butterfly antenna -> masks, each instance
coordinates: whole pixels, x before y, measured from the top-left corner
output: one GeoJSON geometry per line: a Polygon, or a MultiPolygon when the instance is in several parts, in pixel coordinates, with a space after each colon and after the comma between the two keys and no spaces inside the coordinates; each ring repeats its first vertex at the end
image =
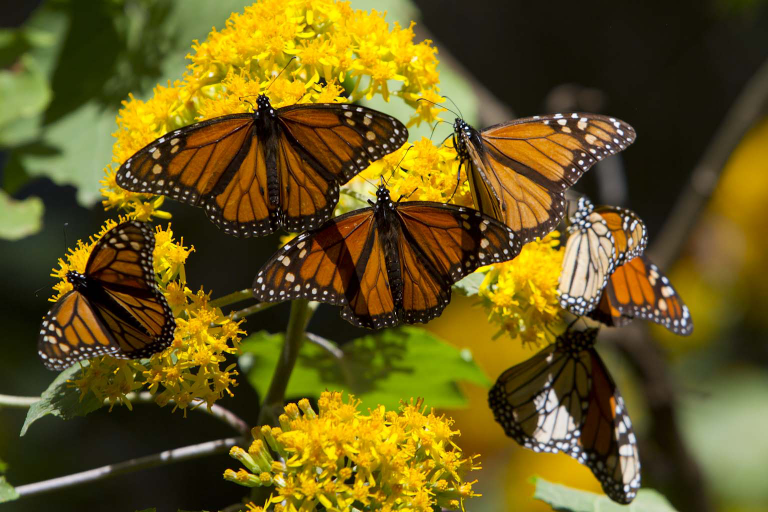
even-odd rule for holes
{"type": "Polygon", "coordinates": [[[39,292],[46,288],[45,286],[40,288],[36,290],[35,290],[34,294],[37,299],[39,292]]]}
{"type": "Polygon", "coordinates": [[[289,60],[284,67],[272,81],[265,90],[264,92],[268,91],[269,89],[283,73],[291,63],[295,58],[296,60],[296,56],[292,56],[289,60]]]}
{"type": "Polygon", "coordinates": [[[461,118],[462,116],[454,111],[446,107],[445,105],[439,104],[425,98],[420,98],[416,101],[425,101],[429,103],[444,109],[452,113],[456,116],[461,118]]]}
{"type": "Polygon", "coordinates": [[[446,96],[445,95],[446,99],[447,99],[452,103],[459,113],[459,116],[462,120],[463,118],[463,114],[462,114],[460,109],[458,106],[450,97],[446,96]]]}
{"type": "Polygon", "coordinates": [[[68,247],[67,238],[67,230],[68,224],[66,221],[63,225],[63,234],[65,246],[65,248],[64,252],[66,253],[69,246],[68,247]]]}
{"type": "MultiPolygon", "coordinates": [[[[384,183],[384,185],[387,185],[389,180],[390,179],[394,177],[396,171],[401,165],[405,158],[407,154],[413,147],[414,146],[409,146],[405,151],[403,155],[397,165],[394,167],[390,176],[384,183]]],[[[383,174],[382,177],[383,179],[383,174]]]]}

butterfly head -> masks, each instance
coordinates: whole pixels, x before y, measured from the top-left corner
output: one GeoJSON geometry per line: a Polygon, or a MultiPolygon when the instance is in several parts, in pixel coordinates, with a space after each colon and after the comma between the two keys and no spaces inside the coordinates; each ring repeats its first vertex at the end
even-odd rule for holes
{"type": "Polygon", "coordinates": [[[453,129],[454,127],[454,146],[460,158],[464,159],[469,157],[468,156],[467,140],[472,138],[473,133],[473,129],[464,119],[457,117],[454,122],[453,129]]]}
{"type": "Polygon", "coordinates": [[[390,193],[385,184],[382,183],[378,188],[376,194],[376,207],[379,208],[388,206],[392,207],[392,201],[390,193]]]}
{"type": "Polygon", "coordinates": [[[270,117],[276,117],[275,109],[272,106],[269,99],[264,93],[258,96],[256,103],[257,103],[257,114],[262,114],[266,115],[270,117]]]}
{"type": "Polygon", "coordinates": [[[74,289],[80,289],[86,285],[86,276],[78,272],[73,271],[69,271],[66,275],[67,280],[73,285],[74,289]]]}
{"type": "Polygon", "coordinates": [[[557,342],[558,348],[576,355],[583,351],[591,348],[594,344],[596,340],[599,328],[588,328],[583,331],[570,330],[558,337],[557,342]]]}

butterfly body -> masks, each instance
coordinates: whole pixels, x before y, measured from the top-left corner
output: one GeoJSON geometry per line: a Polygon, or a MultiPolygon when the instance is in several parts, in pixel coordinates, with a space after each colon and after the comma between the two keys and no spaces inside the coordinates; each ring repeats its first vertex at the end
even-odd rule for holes
{"type": "Polygon", "coordinates": [[[640,464],[635,435],[623,399],[594,346],[598,329],[588,329],[582,332],[569,331],[559,337],[556,342],[525,361],[510,368],[501,375],[489,393],[488,400],[496,421],[502,425],[506,434],[524,447],[538,452],[565,453],[588,467],[599,480],[606,494],[615,501],[625,504],[633,500],[640,486],[640,464]]]}
{"type": "Polygon", "coordinates": [[[303,298],[342,306],[341,317],[357,326],[376,329],[404,323],[424,323],[440,315],[450,301],[452,284],[481,266],[514,258],[519,252],[521,245],[517,235],[504,225],[472,209],[439,203],[393,201],[385,186],[378,188],[376,201],[370,201],[371,206],[332,219],[320,228],[301,234],[282,248],[262,267],[254,282],[254,296],[261,301],[274,302],[303,298]]]}
{"type": "Polygon", "coordinates": [[[156,285],[152,259],[154,235],[150,227],[142,222],[130,221],[116,226],[102,236],[93,248],[84,273],[69,271],[65,276],[74,288],[58,300],[46,316],[42,324],[38,341],[38,352],[45,366],[54,370],[63,370],[77,361],[105,354],[125,359],[147,357],[166,348],[174,340],[175,320],[166,300],[156,285]]]}
{"type": "Polygon", "coordinates": [[[519,233],[525,244],[552,231],[566,212],[564,192],[576,183],[587,170],[600,160],[625,148],[634,141],[635,133],[631,126],[617,119],[593,114],[573,113],[525,118],[503,123],[478,131],[458,117],[454,123],[453,141],[461,166],[465,170],[475,204],[478,210],[506,224],[519,233]]]}
{"type": "Polygon", "coordinates": [[[317,227],[330,217],[338,201],[339,188],[375,160],[398,149],[408,138],[407,128],[396,119],[371,109],[344,104],[302,104],[273,108],[267,96],[259,95],[253,113],[233,114],[207,120],[167,133],[136,153],[121,166],[116,175],[116,184],[131,191],[164,195],[191,205],[204,208],[211,221],[227,233],[236,236],[262,236],[280,229],[300,231],[317,227]]]}

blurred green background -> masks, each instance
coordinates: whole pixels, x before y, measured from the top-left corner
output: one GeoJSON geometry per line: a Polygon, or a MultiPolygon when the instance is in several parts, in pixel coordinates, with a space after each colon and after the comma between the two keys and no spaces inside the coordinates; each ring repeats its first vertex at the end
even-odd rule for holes
{"type": "MultiPolygon", "coordinates": [[[[576,109],[613,114],[634,125],[639,142],[582,178],[577,188],[599,201],[630,206],[647,222],[652,243],[701,157],[710,148],[728,110],[768,58],[768,8],[761,0],[721,0],[666,2],[466,2],[430,0],[377,2],[358,0],[352,6],[387,10],[389,22],[417,20],[417,38],[433,38],[440,51],[442,88],[479,127],[517,116],[576,109]]],[[[95,232],[108,215],[99,206],[98,181],[110,158],[116,111],[129,93],[146,98],[155,84],[180,77],[193,39],[200,39],[249,2],[230,0],[52,0],[0,3],[0,298],[0,321],[5,330],[0,362],[0,394],[38,395],[55,376],[38,362],[35,345],[39,321],[49,306],[50,270],[68,245],[95,232]]],[[[768,510],[768,321],[768,278],[765,274],[768,182],[768,112],[765,97],[750,112],[755,121],[728,160],[720,185],[694,228],[683,233],[682,255],[667,272],[691,310],[697,328],[691,338],[676,338],[652,328],[667,361],[676,418],[683,444],[703,478],[696,495],[673,469],[678,454],[658,448],[671,445],[657,429],[646,387],[625,351],[615,350],[608,335],[601,349],[621,388],[639,436],[645,485],[661,490],[681,510],[753,511],[768,510]]],[[[203,414],[171,414],[169,409],[138,405],[133,413],[119,407],[67,422],[46,418],[19,441],[23,411],[0,409],[0,459],[9,463],[8,480],[19,485],[232,434],[223,425],[203,414]]],[[[476,489],[485,496],[467,503],[470,511],[547,511],[549,507],[532,499],[531,475],[598,492],[599,486],[589,471],[564,455],[543,455],[521,450],[493,421],[481,384],[464,385],[470,408],[445,411],[456,418],[463,450],[482,454],[483,469],[476,489]]],[[[224,455],[119,477],[109,481],[4,505],[7,510],[37,510],[55,503],[56,510],[215,509],[237,501],[244,491],[220,478],[223,469],[236,466],[224,455]]],[[[196,247],[186,268],[193,290],[203,284],[221,294],[248,286],[258,268],[276,246],[277,238],[234,240],[216,229],[200,211],[168,202],[175,230],[196,247]]],[[[459,348],[470,348],[489,380],[534,352],[504,338],[492,340],[494,331],[473,299],[458,298],[429,329],[459,348]]],[[[342,322],[334,308],[322,306],[311,325],[312,332],[341,342],[365,334],[342,322]]],[[[257,420],[257,393],[243,380],[234,399],[221,402],[252,424],[257,420]]],[[[245,330],[281,331],[287,318],[287,305],[249,319],[245,330]]]]}

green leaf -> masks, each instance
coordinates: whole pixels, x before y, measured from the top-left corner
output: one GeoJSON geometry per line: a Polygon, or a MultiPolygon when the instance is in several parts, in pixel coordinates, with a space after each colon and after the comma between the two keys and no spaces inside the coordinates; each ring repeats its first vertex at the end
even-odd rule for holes
{"type": "Polygon", "coordinates": [[[41,113],[47,106],[51,99],[51,90],[44,74],[37,62],[31,55],[24,55],[12,68],[0,70],[0,145],[4,145],[4,141],[8,136],[7,132],[14,122],[26,119],[30,119],[41,113]]]}
{"type": "Polygon", "coordinates": [[[30,425],[41,418],[50,414],[66,420],[79,416],[84,416],[102,406],[102,402],[89,392],[81,401],[79,389],[68,386],[67,381],[73,378],[80,370],[80,365],[75,365],[60,373],[42,394],[41,399],[30,407],[20,433],[21,437],[25,435],[30,425]]]}
{"type": "Polygon", "coordinates": [[[14,200],[2,190],[0,190],[0,239],[17,240],[38,232],[42,226],[43,204],[41,200],[36,197],[32,197],[22,200],[14,200]]]}
{"type": "Polygon", "coordinates": [[[5,477],[0,476],[0,503],[10,502],[19,498],[19,494],[18,493],[13,486],[6,481],[5,477]]]}
{"type": "Polygon", "coordinates": [[[480,287],[486,276],[484,272],[473,272],[454,284],[453,286],[453,290],[465,296],[472,296],[478,294],[480,287]]]}
{"type": "Polygon", "coordinates": [[[534,497],[551,505],[554,510],[574,512],[620,512],[624,511],[637,512],[674,512],[675,510],[669,503],[665,497],[652,489],[641,489],[631,504],[627,505],[621,505],[614,502],[604,495],[576,489],[537,478],[535,482],[536,486],[534,497]]]}
{"type": "Polygon", "coordinates": [[[77,196],[79,204],[91,205],[100,198],[100,181],[104,175],[103,169],[111,160],[113,139],[111,134],[115,129],[116,110],[103,108],[95,101],[91,101],[47,126],[44,130],[41,144],[27,148],[18,154],[21,163],[30,176],[47,176],[57,184],[74,186],[78,189],[77,196]]]}
{"type": "MultiPolygon", "coordinates": [[[[389,409],[397,409],[401,400],[423,396],[426,404],[433,407],[454,408],[466,406],[467,402],[456,383],[466,381],[487,387],[491,383],[473,360],[469,350],[455,348],[423,329],[414,327],[403,327],[356,339],[337,349],[341,357],[335,357],[326,350],[310,342],[304,342],[286,393],[291,398],[316,397],[325,389],[350,392],[362,400],[362,410],[382,404],[389,409]]],[[[266,393],[282,346],[283,335],[260,332],[249,337],[242,345],[241,367],[247,372],[249,381],[262,396],[266,393]]]]}

